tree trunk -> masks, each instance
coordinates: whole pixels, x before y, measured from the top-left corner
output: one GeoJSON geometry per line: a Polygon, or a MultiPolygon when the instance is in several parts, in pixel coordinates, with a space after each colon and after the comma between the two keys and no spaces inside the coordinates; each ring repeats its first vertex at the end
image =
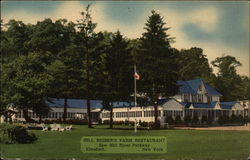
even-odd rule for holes
{"type": "Polygon", "coordinates": [[[63,120],[64,124],[65,123],[67,118],[67,111],[68,99],[66,97],[64,100],[64,107],[63,120]]]}
{"type": "Polygon", "coordinates": [[[91,110],[90,101],[91,100],[87,99],[87,108],[88,122],[88,128],[92,128],[92,119],[91,110]]]}
{"type": "Polygon", "coordinates": [[[5,114],[4,117],[4,122],[6,122],[7,124],[8,120],[8,114],[5,114]]]}
{"type": "Polygon", "coordinates": [[[154,108],[154,120],[155,118],[154,124],[157,129],[158,127],[158,94],[156,94],[154,108]]]}
{"type": "Polygon", "coordinates": [[[12,120],[12,115],[14,114],[9,113],[9,123],[12,124],[13,123],[12,120]]]}
{"type": "Polygon", "coordinates": [[[113,105],[111,104],[110,108],[111,106],[110,111],[110,129],[114,128],[113,127],[113,105]]]}
{"type": "Polygon", "coordinates": [[[87,76],[86,79],[87,77],[86,85],[87,101],[87,106],[88,122],[88,128],[92,128],[92,118],[91,113],[90,98],[90,72],[89,74],[90,70],[89,63],[89,59],[88,44],[86,40],[86,62],[87,60],[86,75],[87,76]]]}
{"type": "Polygon", "coordinates": [[[43,116],[39,115],[39,123],[43,122],[42,121],[42,117],[43,116]]]}
{"type": "Polygon", "coordinates": [[[28,113],[28,109],[26,108],[24,109],[23,110],[23,115],[26,122],[31,123],[37,123],[37,121],[29,117],[28,113]]]}
{"type": "Polygon", "coordinates": [[[28,109],[23,109],[23,115],[26,122],[30,122],[30,118],[31,119],[28,115],[28,109]]]}
{"type": "Polygon", "coordinates": [[[155,120],[154,121],[155,125],[157,125],[158,119],[158,107],[156,103],[154,106],[154,116],[155,120]]]}

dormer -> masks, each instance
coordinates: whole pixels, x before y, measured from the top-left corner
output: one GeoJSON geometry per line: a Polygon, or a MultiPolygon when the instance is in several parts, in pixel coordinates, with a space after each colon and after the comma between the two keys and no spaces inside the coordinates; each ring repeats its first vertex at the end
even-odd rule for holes
{"type": "Polygon", "coordinates": [[[207,94],[207,91],[204,84],[202,80],[201,81],[200,85],[199,85],[197,90],[197,94],[207,94]]]}
{"type": "Polygon", "coordinates": [[[181,97],[182,102],[186,102],[201,103],[210,103],[213,101],[219,101],[221,94],[217,91],[211,86],[207,84],[201,79],[193,79],[195,80],[181,81],[177,81],[177,83],[179,86],[179,94],[181,97]]]}

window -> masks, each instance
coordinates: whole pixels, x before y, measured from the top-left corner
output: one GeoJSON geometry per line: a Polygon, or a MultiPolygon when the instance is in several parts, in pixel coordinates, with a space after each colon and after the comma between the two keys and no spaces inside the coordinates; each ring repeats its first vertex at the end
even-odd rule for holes
{"type": "Polygon", "coordinates": [[[207,103],[211,103],[212,101],[212,96],[207,96],[207,103]]]}
{"type": "Polygon", "coordinates": [[[198,103],[202,103],[203,101],[203,95],[199,94],[198,95],[198,103]]]}
{"type": "Polygon", "coordinates": [[[184,102],[190,102],[189,95],[190,94],[184,94],[184,102]]]}
{"type": "Polygon", "coordinates": [[[192,102],[195,102],[193,103],[197,102],[196,95],[194,93],[192,96],[192,102]]]}
{"type": "Polygon", "coordinates": [[[199,91],[202,91],[202,85],[199,86],[199,91]]]}

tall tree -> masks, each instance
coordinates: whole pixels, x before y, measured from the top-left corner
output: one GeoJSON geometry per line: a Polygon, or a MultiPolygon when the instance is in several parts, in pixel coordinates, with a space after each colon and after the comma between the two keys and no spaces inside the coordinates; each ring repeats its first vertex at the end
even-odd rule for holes
{"type": "Polygon", "coordinates": [[[207,83],[212,76],[212,69],[209,65],[208,58],[207,60],[206,55],[203,54],[203,49],[194,47],[192,48],[179,51],[178,59],[179,68],[179,72],[178,72],[180,81],[181,80],[190,80],[196,78],[201,78],[205,80],[207,83]]]}
{"type": "Polygon", "coordinates": [[[223,95],[222,100],[228,101],[235,100],[239,99],[241,94],[234,94],[238,92],[240,88],[239,86],[241,83],[241,78],[237,73],[237,67],[241,66],[241,64],[235,57],[227,55],[227,56],[218,57],[213,61],[211,62],[213,66],[218,68],[218,72],[217,76],[215,80],[215,88],[223,95]]]}
{"type": "Polygon", "coordinates": [[[68,38],[66,41],[65,39],[62,47],[61,45],[61,50],[58,50],[59,53],[55,56],[55,60],[51,65],[47,66],[49,74],[54,77],[55,81],[53,82],[54,84],[52,88],[51,89],[51,97],[58,98],[63,98],[64,100],[64,104],[63,121],[65,122],[67,118],[67,114],[68,100],[70,98],[76,98],[81,96],[79,96],[80,92],[79,89],[81,85],[80,81],[83,81],[82,74],[83,66],[82,45],[79,44],[76,40],[78,35],[75,29],[75,24],[71,22],[66,24],[66,20],[65,22],[62,29],[63,33],[62,37],[68,38]]]}
{"type": "Polygon", "coordinates": [[[70,36],[69,27],[64,27],[68,20],[64,19],[56,20],[54,23],[51,19],[47,18],[42,21],[38,21],[36,25],[33,26],[31,31],[30,32],[29,39],[25,44],[27,48],[29,48],[30,53],[31,52],[48,52],[52,53],[52,57],[58,55],[61,51],[65,49],[70,40],[70,36]]]}
{"type": "Polygon", "coordinates": [[[155,115],[155,125],[159,124],[158,123],[158,104],[159,96],[165,96],[167,97],[175,94],[178,90],[176,83],[177,78],[177,74],[175,70],[176,66],[175,58],[175,54],[173,54],[173,50],[170,45],[172,38],[166,32],[170,29],[167,27],[165,27],[166,22],[163,22],[163,18],[159,14],[154,11],[152,11],[147,21],[144,28],[147,31],[142,34],[141,41],[140,50],[136,56],[136,60],[137,66],[141,79],[138,83],[138,89],[141,93],[145,93],[148,98],[154,103],[155,115]]]}
{"type": "Polygon", "coordinates": [[[3,63],[7,63],[10,61],[12,61],[17,57],[21,55],[27,55],[28,51],[28,49],[25,45],[26,42],[29,38],[29,32],[31,28],[32,27],[30,27],[22,22],[23,21],[9,20],[9,22],[5,24],[1,24],[1,51],[2,61],[3,63]],[[5,30],[2,30],[2,27],[5,27],[5,30]]]}
{"type": "Polygon", "coordinates": [[[133,91],[133,64],[131,52],[131,49],[128,48],[128,40],[127,40],[123,37],[119,31],[118,31],[112,35],[109,48],[108,49],[105,58],[106,70],[106,74],[103,85],[104,83],[103,93],[104,97],[103,98],[106,105],[106,109],[110,110],[110,128],[113,128],[113,102],[116,101],[125,101],[129,100],[129,97],[133,91]]]}
{"type": "Polygon", "coordinates": [[[11,70],[6,71],[10,80],[9,85],[12,95],[12,101],[18,109],[23,110],[25,120],[28,122],[32,120],[28,115],[28,109],[31,109],[40,116],[48,113],[49,109],[46,104],[46,100],[48,100],[49,87],[54,78],[48,75],[45,69],[46,63],[50,62],[50,53],[45,54],[31,53],[26,56],[19,56],[13,64],[11,70]]]}
{"type": "Polygon", "coordinates": [[[97,24],[92,22],[92,18],[90,12],[90,6],[89,4],[86,8],[85,12],[81,12],[82,19],[78,20],[78,24],[77,24],[81,34],[82,34],[84,42],[84,44],[85,50],[84,48],[85,54],[83,55],[87,57],[85,57],[86,63],[86,91],[87,108],[88,122],[88,127],[91,128],[92,128],[92,123],[91,108],[90,104],[91,96],[90,90],[91,92],[90,83],[90,53],[91,47],[89,43],[95,34],[94,29],[96,28],[97,24]]]}
{"type": "Polygon", "coordinates": [[[52,93],[51,95],[55,98],[63,98],[64,100],[64,104],[63,121],[65,122],[67,118],[67,114],[68,100],[70,98],[75,98],[80,97],[80,93],[81,93],[80,89],[81,83],[83,80],[82,72],[83,66],[83,60],[81,50],[78,46],[72,45],[74,46],[70,46],[64,51],[59,54],[60,55],[52,64],[47,66],[48,72],[51,76],[53,76],[55,80],[51,83],[55,84],[51,86],[52,93]]]}

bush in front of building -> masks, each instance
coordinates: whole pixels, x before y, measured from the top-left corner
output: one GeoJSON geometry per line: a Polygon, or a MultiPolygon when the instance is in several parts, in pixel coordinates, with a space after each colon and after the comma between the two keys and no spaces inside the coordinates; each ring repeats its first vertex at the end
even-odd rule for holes
{"type": "Polygon", "coordinates": [[[199,119],[198,116],[193,116],[192,121],[193,125],[194,124],[198,123],[199,119]]]}
{"type": "Polygon", "coordinates": [[[191,124],[191,117],[189,116],[185,116],[184,121],[184,123],[188,125],[190,122],[191,124]]]}
{"type": "Polygon", "coordinates": [[[221,125],[231,122],[228,120],[230,120],[229,117],[224,115],[225,116],[220,116],[218,120],[218,124],[221,125]]]}
{"type": "Polygon", "coordinates": [[[183,122],[180,116],[178,114],[175,118],[174,123],[177,124],[182,124],[183,122]]]}
{"type": "Polygon", "coordinates": [[[245,120],[243,116],[241,115],[237,116],[233,114],[234,115],[231,115],[230,119],[230,123],[239,123],[244,124],[245,122],[245,120]]]}
{"type": "Polygon", "coordinates": [[[161,125],[160,126],[160,121],[156,121],[158,122],[152,124],[151,127],[151,128],[155,129],[159,129],[161,125]]]}
{"type": "Polygon", "coordinates": [[[244,118],[244,124],[250,123],[250,117],[246,116],[244,118]]]}
{"type": "Polygon", "coordinates": [[[139,123],[140,125],[140,126],[144,127],[148,127],[149,123],[144,121],[139,123]]]}
{"type": "Polygon", "coordinates": [[[24,127],[19,125],[3,123],[1,124],[0,125],[0,143],[9,143],[7,144],[19,143],[23,144],[32,143],[36,141],[37,139],[36,135],[33,133],[29,133],[26,127],[24,127]]]}
{"type": "Polygon", "coordinates": [[[167,116],[165,120],[165,123],[169,123],[167,124],[172,125],[174,124],[174,120],[173,120],[172,116],[167,116]]]}
{"type": "Polygon", "coordinates": [[[230,123],[237,123],[237,116],[233,114],[232,114],[230,118],[230,123]]]}
{"type": "Polygon", "coordinates": [[[109,120],[103,120],[103,124],[107,125],[111,122],[109,120]]]}
{"type": "Polygon", "coordinates": [[[207,116],[203,115],[201,119],[201,121],[203,124],[208,122],[208,120],[207,116]]]}
{"type": "Polygon", "coordinates": [[[240,114],[237,118],[237,122],[243,124],[245,123],[245,120],[243,116],[241,115],[240,114]]]}
{"type": "Polygon", "coordinates": [[[88,123],[88,121],[83,119],[68,119],[64,122],[61,121],[61,119],[56,119],[58,120],[44,120],[43,123],[47,124],[60,123],[58,124],[62,123],[69,124],[84,125],[87,125],[88,123]]]}
{"type": "Polygon", "coordinates": [[[125,125],[125,121],[113,121],[113,124],[116,125],[125,125]]]}
{"type": "Polygon", "coordinates": [[[87,125],[88,123],[88,121],[84,119],[79,120],[81,119],[70,119],[65,121],[66,124],[70,124],[83,125],[87,125]]]}

